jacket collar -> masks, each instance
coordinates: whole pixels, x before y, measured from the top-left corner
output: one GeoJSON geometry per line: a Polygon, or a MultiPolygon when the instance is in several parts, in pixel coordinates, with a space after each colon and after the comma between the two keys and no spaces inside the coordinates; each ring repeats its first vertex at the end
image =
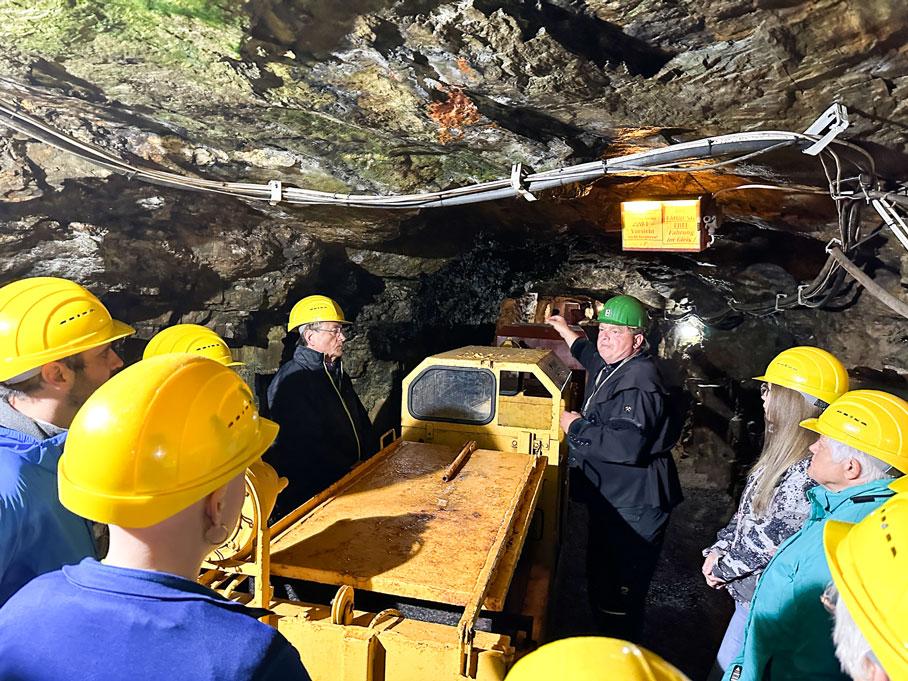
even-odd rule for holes
{"type": "MultiPolygon", "coordinates": [[[[329,367],[326,362],[324,353],[318,352],[307,346],[301,345],[297,345],[294,351],[293,358],[296,363],[306,370],[321,370],[322,367],[329,367]]],[[[342,360],[338,359],[334,364],[332,368],[339,372],[342,365],[342,360]]]]}
{"type": "Polygon", "coordinates": [[[604,363],[610,372],[623,364],[625,365],[638,360],[643,357],[648,356],[648,352],[645,348],[641,348],[641,350],[627,358],[618,361],[613,364],[604,363]]]}
{"type": "Polygon", "coordinates": [[[0,426],[27,434],[39,441],[59,434],[65,429],[36,420],[15,409],[9,402],[9,391],[0,390],[0,426]]]}
{"type": "Polygon", "coordinates": [[[85,558],[79,564],[63,566],[62,570],[66,580],[75,586],[94,591],[133,597],[141,597],[159,601],[203,601],[256,618],[262,617],[268,614],[268,610],[248,607],[240,603],[226,599],[216,592],[198,583],[173,574],[146,570],[132,569],[105,565],[92,558],[85,558]]]}
{"type": "Polygon", "coordinates": [[[837,492],[832,491],[819,484],[806,492],[812,504],[812,517],[821,517],[833,513],[846,502],[857,502],[859,497],[882,498],[893,496],[894,492],[887,487],[893,480],[886,478],[850,487],[837,492]]]}

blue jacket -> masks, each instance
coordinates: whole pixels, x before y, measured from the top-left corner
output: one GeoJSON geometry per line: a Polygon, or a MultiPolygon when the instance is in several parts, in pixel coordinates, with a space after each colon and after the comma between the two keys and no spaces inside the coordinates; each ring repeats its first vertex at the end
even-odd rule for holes
{"type": "Polygon", "coordinates": [[[24,587],[0,609],[0,679],[21,679],[31,681],[120,681],[127,678],[131,681],[310,681],[297,652],[281,633],[255,619],[266,613],[223,598],[200,584],[172,574],[112,567],[89,558],[76,565],[39,577],[24,587]]]}
{"type": "Polygon", "coordinates": [[[853,523],[857,523],[894,494],[887,486],[892,480],[884,479],[833,492],[821,486],[814,487],[807,492],[811,505],[811,512],[802,529],[783,543],[767,566],[757,585],[751,604],[742,651],[726,670],[723,681],[729,681],[737,666],[741,666],[740,681],[801,681],[805,680],[848,681],[834,654],[832,635],[832,619],[820,601],[821,594],[832,580],[823,549],[823,531],[826,521],[831,519],[853,523]]]}
{"type": "Polygon", "coordinates": [[[38,575],[55,570],[66,564],[74,564],[86,557],[95,555],[95,548],[89,523],[63,507],[59,502],[57,487],[57,464],[62,452],[66,433],[43,440],[9,428],[0,427],[0,605],[7,601],[20,587],[38,575]]]}

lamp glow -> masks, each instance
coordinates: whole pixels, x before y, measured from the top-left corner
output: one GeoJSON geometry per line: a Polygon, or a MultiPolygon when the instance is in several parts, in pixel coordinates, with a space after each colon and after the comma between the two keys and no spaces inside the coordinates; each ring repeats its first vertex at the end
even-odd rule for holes
{"type": "Polygon", "coordinates": [[[675,327],[675,332],[678,343],[683,346],[689,346],[698,344],[702,342],[704,337],[704,327],[698,318],[692,316],[678,323],[675,327]]]}

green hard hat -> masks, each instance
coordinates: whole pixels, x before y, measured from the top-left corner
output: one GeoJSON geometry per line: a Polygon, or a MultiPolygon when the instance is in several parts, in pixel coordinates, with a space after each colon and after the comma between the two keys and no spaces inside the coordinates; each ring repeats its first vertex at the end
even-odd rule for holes
{"type": "Polygon", "coordinates": [[[643,328],[647,326],[647,312],[641,302],[632,296],[620,295],[611,298],[606,302],[599,312],[597,319],[601,323],[632,327],[643,328]]]}

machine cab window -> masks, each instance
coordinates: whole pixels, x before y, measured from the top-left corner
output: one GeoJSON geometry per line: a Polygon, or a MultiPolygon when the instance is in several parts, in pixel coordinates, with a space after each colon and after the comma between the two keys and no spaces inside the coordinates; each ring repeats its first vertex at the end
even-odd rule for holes
{"type": "Polygon", "coordinates": [[[430,367],[421,373],[410,385],[408,402],[410,414],[413,418],[431,421],[440,421],[480,425],[490,423],[494,416],[496,388],[495,375],[490,370],[458,367],[430,367]]]}

